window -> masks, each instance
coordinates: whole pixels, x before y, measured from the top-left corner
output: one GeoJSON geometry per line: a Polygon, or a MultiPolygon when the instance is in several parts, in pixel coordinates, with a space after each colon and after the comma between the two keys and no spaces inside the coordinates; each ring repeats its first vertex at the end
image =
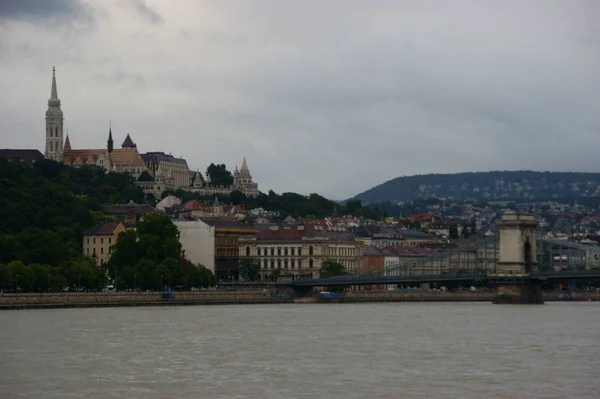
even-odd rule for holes
{"type": "Polygon", "coordinates": [[[102,246],[100,249],[100,253],[103,254],[104,253],[104,249],[102,246]]]}
{"type": "Polygon", "coordinates": [[[257,248],[257,252],[258,256],[261,256],[261,248],[257,248]]]}
{"type": "Polygon", "coordinates": [[[294,255],[295,249],[293,246],[291,249],[291,255],[294,256],[295,254],[294,255]]]}
{"type": "Polygon", "coordinates": [[[100,238],[100,243],[103,244],[104,242],[103,237],[100,238]]]}
{"type": "Polygon", "coordinates": [[[302,247],[298,248],[298,256],[302,256],[302,248],[300,248],[302,247]]]}
{"type": "Polygon", "coordinates": [[[313,259],[310,259],[309,262],[309,268],[313,268],[313,259]]]}
{"type": "Polygon", "coordinates": [[[280,256],[281,256],[281,247],[278,247],[277,250],[277,255],[280,256]]]}
{"type": "Polygon", "coordinates": [[[112,244],[112,239],[110,236],[108,239],[108,243],[111,244],[112,244]]]}
{"type": "Polygon", "coordinates": [[[250,247],[246,247],[246,256],[250,256],[250,247]]]}
{"type": "Polygon", "coordinates": [[[278,259],[277,262],[277,268],[280,269],[281,269],[281,259],[278,259]]]}
{"type": "Polygon", "coordinates": [[[89,255],[89,248],[86,248],[86,254],[89,255]]]}
{"type": "Polygon", "coordinates": [[[86,243],[89,244],[89,238],[90,237],[86,238],[86,243]]]}
{"type": "Polygon", "coordinates": [[[95,245],[96,241],[96,238],[93,238],[93,242],[95,245]]]}
{"type": "Polygon", "coordinates": [[[271,269],[274,269],[275,268],[275,264],[274,260],[272,260],[270,261],[271,267],[271,269]]]}
{"type": "Polygon", "coordinates": [[[274,256],[274,249],[275,248],[271,247],[271,256],[274,256]]]}
{"type": "Polygon", "coordinates": [[[284,268],[287,269],[288,269],[288,261],[286,258],[284,261],[284,268]]]}
{"type": "Polygon", "coordinates": [[[285,257],[286,256],[288,256],[288,250],[287,246],[284,250],[285,257]]]}
{"type": "Polygon", "coordinates": [[[311,246],[309,246],[309,256],[313,256],[313,247],[311,246]]]}

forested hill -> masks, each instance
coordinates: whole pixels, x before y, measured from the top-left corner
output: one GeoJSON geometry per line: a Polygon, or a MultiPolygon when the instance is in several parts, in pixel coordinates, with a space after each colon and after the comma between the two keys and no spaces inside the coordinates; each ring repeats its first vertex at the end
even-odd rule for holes
{"type": "Polygon", "coordinates": [[[491,201],[496,200],[546,200],[562,198],[574,199],[585,197],[600,197],[600,173],[513,171],[493,171],[491,172],[477,172],[450,174],[431,174],[399,177],[386,182],[357,195],[353,199],[372,202],[395,201],[402,201],[435,197],[449,200],[470,199],[491,201]]]}

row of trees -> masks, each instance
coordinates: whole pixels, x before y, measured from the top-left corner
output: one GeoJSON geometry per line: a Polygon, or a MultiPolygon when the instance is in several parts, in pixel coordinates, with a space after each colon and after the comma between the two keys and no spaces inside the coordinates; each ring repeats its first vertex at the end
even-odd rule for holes
{"type": "Polygon", "coordinates": [[[343,204],[332,201],[318,194],[314,193],[307,196],[295,193],[289,193],[278,194],[271,190],[267,194],[261,193],[255,197],[248,197],[240,191],[232,191],[228,196],[205,196],[184,190],[180,189],[173,191],[164,191],[161,198],[171,195],[181,198],[183,202],[194,200],[213,200],[217,197],[221,203],[227,203],[235,205],[242,205],[248,209],[261,207],[267,210],[279,213],[282,219],[288,216],[297,217],[322,218],[336,215],[349,215],[378,220],[387,214],[375,206],[365,205],[360,200],[348,201],[343,204]]]}
{"type": "Polygon", "coordinates": [[[118,219],[103,214],[103,205],[132,202],[144,203],[144,194],[129,174],[108,173],[103,169],[91,167],[72,168],[50,160],[39,161],[31,166],[0,157],[0,258],[0,288],[7,290],[38,291],[58,290],[64,287],[98,289],[112,280],[122,288],[135,288],[153,289],[164,286],[193,287],[205,287],[215,283],[212,272],[187,260],[181,250],[176,227],[165,215],[153,215],[145,218],[137,232],[128,231],[121,236],[107,269],[97,267],[93,260],[82,256],[82,233],[101,221],[118,219]]]}

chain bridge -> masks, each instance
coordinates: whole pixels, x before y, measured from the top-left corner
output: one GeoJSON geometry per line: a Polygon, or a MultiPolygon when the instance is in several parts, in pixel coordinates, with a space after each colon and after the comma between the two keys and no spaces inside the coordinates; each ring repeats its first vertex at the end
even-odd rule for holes
{"type": "Polygon", "coordinates": [[[401,262],[380,269],[334,277],[313,279],[305,278],[293,281],[294,288],[301,289],[317,287],[375,285],[393,285],[406,284],[483,281],[500,286],[501,295],[512,297],[528,297],[524,303],[541,303],[541,282],[554,279],[575,279],[600,277],[600,247],[580,244],[575,242],[547,237],[536,233],[536,224],[532,215],[516,214],[505,214],[501,220],[498,234],[481,239],[460,247],[417,260],[401,262]],[[523,293],[523,289],[533,285],[539,294],[523,293]],[[532,295],[538,299],[531,299],[532,295]]]}

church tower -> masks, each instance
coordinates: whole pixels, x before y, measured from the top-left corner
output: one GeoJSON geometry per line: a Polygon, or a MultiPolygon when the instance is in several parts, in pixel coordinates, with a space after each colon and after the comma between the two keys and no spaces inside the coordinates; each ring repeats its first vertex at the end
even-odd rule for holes
{"type": "Polygon", "coordinates": [[[53,71],[51,91],[51,96],[48,102],[48,108],[46,112],[46,133],[45,158],[59,162],[62,162],[63,148],[63,112],[61,109],[61,103],[57,94],[57,88],[55,74],[55,69],[53,66],[53,71]]]}

